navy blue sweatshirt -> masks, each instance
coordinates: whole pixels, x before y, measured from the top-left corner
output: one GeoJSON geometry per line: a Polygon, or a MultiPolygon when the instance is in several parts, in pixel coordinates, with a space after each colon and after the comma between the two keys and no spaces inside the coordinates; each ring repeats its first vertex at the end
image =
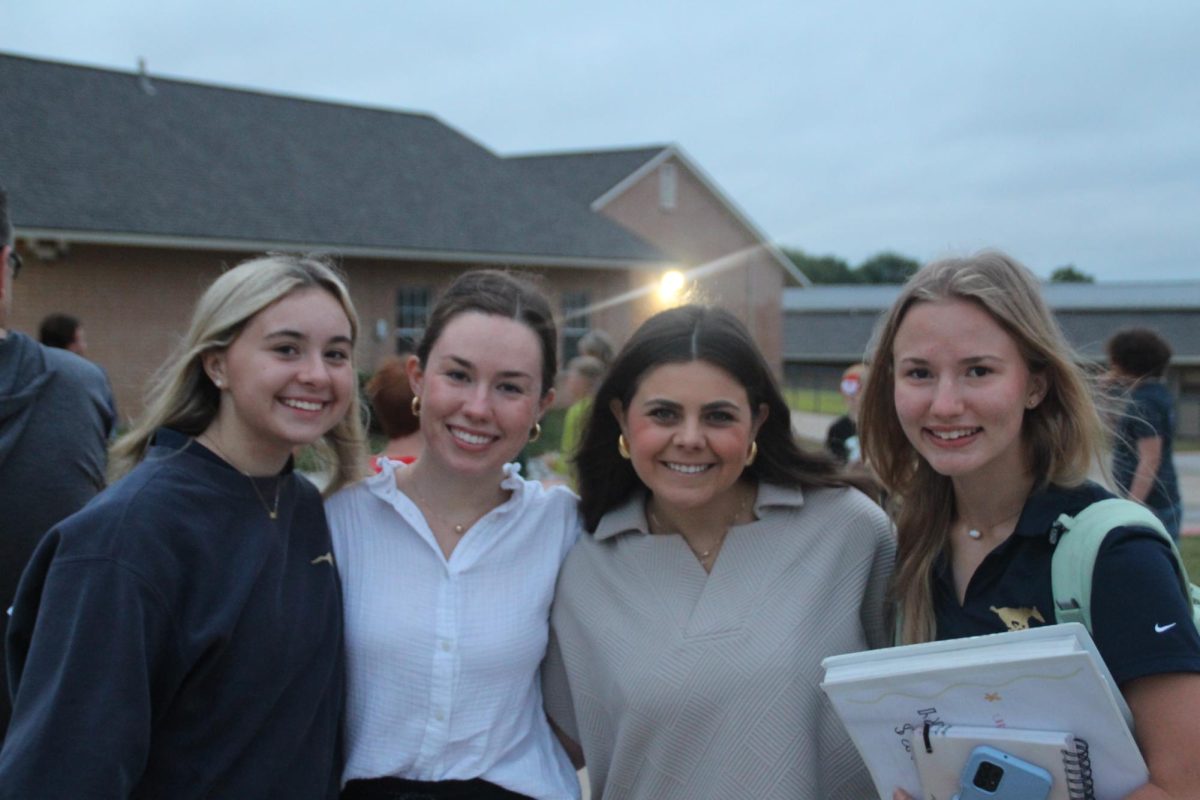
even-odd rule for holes
{"type": "Polygon", "coordinates": [[[46,534],[21,579],[8,634],[8,672],[13,699],[13,719],[0,758],[0,798],[289,798],[336,798],[340,776],[339,733],[344,677],[340,591],[323,507],[316,488],[289,470],[282,473],[277,520],[270,519],[266,506],[274,504],[275,479],[260,479],[258,486],[204,448],[173,431],[160,431],[147,458],[122,480],[46,534]]]}

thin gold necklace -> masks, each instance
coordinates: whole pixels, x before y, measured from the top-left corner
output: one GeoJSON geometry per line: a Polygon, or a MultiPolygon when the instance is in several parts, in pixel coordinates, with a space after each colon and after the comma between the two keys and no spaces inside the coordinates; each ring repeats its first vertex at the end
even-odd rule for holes
{"type": "Polygon", "coordinates": [[[215,452],[227,463],[246,478],[250,483],[255,493],[271,520],[277,520],[280,501],[282,480],[281,476],[276,477],[273,507],[268,505],[254,478],[237,467],[211,437],[205,437],[205,441],[201,441],[199,436],[194,439],[215,452]]]}
{"type": "Polygon", "coordinates": [[[410,481],[409,486],[416,498],[421,509],[427,516],[431,515],[440,522],[450,526],[456,535],[461,536],[488,513],[497,506],[491,506],[464,523],[454,523],[437,511],[422,492],[410,481]]]}
{"type": "MultiPolygon", "coordinates": [[[[707,550],[698,550],[682,532],[678,532],[684,542],[704,568],[710,568],[709,559],[714,558],[721,547],[731,528],[736,524],[737,520],[744,516],[748,508],[751,493],[747,492],[743,495],[738,507],[733,514],[715,542],[707,550]]],[[[649,523],[661,534],[670,533],[660,521],[648,502],[646,508],[649,523]]],[[[656,533],[653,529],[650,533],[656,533]]]]}

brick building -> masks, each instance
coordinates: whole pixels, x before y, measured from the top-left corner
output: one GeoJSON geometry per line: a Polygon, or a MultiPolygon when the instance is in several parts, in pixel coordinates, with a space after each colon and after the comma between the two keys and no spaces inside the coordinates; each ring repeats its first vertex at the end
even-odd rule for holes
{"type": "Polygon", "coordinates": [[[321,252],[335,256],[346,273],[365,330],[357,356],[366,367],[419,334],[436,293],[463,269],[484,264],[538,272],[562,316],[565,354],[587,327],[603,327],[620,340],[660,304],[655,291],[665,270],[684,270],[695,297],[731,308],[751,327],[771,362],[783,369],[781,290],[807,281],[678,145],[621,150],[502,157],[431,116],[264,93],[0,54],[0,184],[8,189],[19,250],[25,259],[12,327],[32,332],[43,315],[60,310],[83,318],[92,356],[109,370],[122,413],[137,413],[147,378],[169,351],[199,293],[224,267],[267,250],[321,252]]]}

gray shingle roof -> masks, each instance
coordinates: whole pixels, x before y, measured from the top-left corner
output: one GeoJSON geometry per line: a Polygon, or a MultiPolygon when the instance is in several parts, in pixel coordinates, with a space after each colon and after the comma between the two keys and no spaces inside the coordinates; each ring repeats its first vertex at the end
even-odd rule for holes
{"type": "Polygon", "coordinates": [[[508,158],[535,179],[582,203],[589,205],[663,151],[669,145],[660,145],[629,149],[517,155],[508,158]]]}
{"type": "Polygon", "coordinates": [[[503,159],[431,116],[302,99],[152,77],[147,91],[138,75],[0,54],[0,181],[9,191],[14,224],[21,228],[111,234],[289,243],[302,247],[354,248],[490,255],[534,256],[553,259],[647,263],[663,258],[655,248],[572,197],[538,181],[521,166],[503,159]]]}

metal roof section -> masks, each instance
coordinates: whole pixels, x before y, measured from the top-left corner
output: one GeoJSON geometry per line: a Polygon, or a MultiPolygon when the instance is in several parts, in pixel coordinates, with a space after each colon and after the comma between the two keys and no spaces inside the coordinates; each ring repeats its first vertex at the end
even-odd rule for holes
{"type": "MultiPolygon", "coordinates": [[[[1200,281],[1142,281],[1086,283],[1042,283],[1043,296],[1050,307],[1057,311],[1101,311],[1143,309],[1200,309],[1200,281]]],[[[902,287],[898,285],[818,285],[805,289],[785,289],[783,301],[784,311],[816,313],[857,311],[880,312],[890,307],[899,294],[902,287]]]]}

